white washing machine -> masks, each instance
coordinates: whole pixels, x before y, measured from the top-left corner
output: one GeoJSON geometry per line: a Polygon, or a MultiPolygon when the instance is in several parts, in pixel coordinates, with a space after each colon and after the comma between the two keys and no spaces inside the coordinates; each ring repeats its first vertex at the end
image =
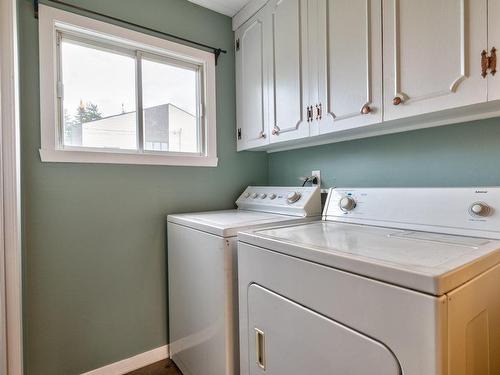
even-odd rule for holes
{"type": "Polygon", "coordinates": [[[296,223],[321,219],[321,200],[319,187],[248,187],[236,201],[238,209],[230,210],[172,215],[168,216],[168,247],[169,323],[170,349],[171,357],[185,375],[234,375],[239,373],[238,331],[236,237],[238,230],[274,225],[296,223]]]}
{"type": "Polygon", "coordinates": [[[409,189],[331,189],[325,208],[322,221],[240,232],[238,248],[241,375],[301,375],[305,374],[326,375],[500,375],[500,187],[491,188],[409,189]]]}

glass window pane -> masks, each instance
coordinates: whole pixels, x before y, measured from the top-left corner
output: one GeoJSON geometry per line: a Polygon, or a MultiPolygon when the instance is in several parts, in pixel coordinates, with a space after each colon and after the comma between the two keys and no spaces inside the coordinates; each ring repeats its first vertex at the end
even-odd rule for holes
{"type": "Polygon", "coordinates": [[[154,60],[142,59],[143,100],[144,116],[144,140],[145,150],[152,151],[163,151],[196,153],[200,152],[199,145],[199,121],[197,109],[198,105],[198,72],[192,69],[176,66],[154,60]]]}
{"type": "Polygon", "coordinates": [[[137,149],[137,125],[135,75],[135,58],[100,48],[63,38],[61,45],[62,80],[64,88],[63,111],[64,145],[69,146],[122,149],[137,149]]]}

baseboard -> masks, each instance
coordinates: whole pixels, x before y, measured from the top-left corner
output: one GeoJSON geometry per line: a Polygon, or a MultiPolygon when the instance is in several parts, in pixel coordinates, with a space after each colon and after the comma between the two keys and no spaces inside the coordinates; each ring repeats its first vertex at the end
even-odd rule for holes
{"type": "Polygon", "coordinates": [[[169,357],[168,345],[163,346],[117,362],[105,366],[82,374],[83,375],[122,375],[127,373],[149,365],[167,358],[169,357]]]}

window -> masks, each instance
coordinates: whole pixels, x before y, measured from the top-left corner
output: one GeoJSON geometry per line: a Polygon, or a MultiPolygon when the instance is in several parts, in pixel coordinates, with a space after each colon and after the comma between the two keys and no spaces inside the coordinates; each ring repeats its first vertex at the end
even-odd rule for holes
{"type": "Polygon", "coordinates": [[[215,144],[215,75],[214,56],[210,53],[46,6],[40,5],[40,20],[39,24],[40,42],[41,136],[41,161],[75,162],[217,166],[215,144]]]}

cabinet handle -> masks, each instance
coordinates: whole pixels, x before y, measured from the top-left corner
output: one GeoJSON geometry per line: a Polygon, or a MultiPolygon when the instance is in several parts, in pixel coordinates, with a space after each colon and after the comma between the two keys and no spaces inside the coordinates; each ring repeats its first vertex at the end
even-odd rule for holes
{"type": "Polygon", "coordinates": [[[266,368],[265,357],[265,336],[264,332],[254,327],[255,331],[256,351],[256,362],[259,367],[263,370],[267,369],[266,368]]]}
{"type": "MultiPolygon", "coordinates": [[[[369,105],[370,104],[366,104],[361,108],[360,113],[364,115],[369,114],[370,114],[372,110],[371,109],[369,105]]],[[[394,104],[397,105],[399,104],[394,104]]]]}
{"type": "Polygon", "coordinates": [[[320,103],[321,104],[316,104],[316,120],[321,120],[322,118],[322,104],[320,103]]]}
{"type": "Polygon", "coordinates": [[[496,51],[497,51],[495,47],[494,46],[491,50],[490,56],[489,59],[489,64],[490,72],[493,76],[495,75],[497,71],[496,68],[497,62],[496,51]]]}
{"type": "Polygon", "coordinates": [[[313,107],[308,105],[306,114],[307,118],[307,122],[312,122],[313,118],[313,107]]]}
{"type": "Polygon", "coordinates": [[[397,96],[395,97],[394,97],[393,101],[393,105],[397,106],[401,104],[403,101],[401,97],[397,96]]]}
{"type": "Polygon", "coordinates": [[[265,135],[264,131],[260,131],[258,135],[258,137],[259,139],[266,138],[266,133],[265,135]]]}
{"type": "Polygon", "coordinates": [[[276,126],[274,126],[272,131],[272,135],[279,135],[280,129],[276,126]]]}
{"type": "Polygon", "coordinates": [[[487,71],[489,67],[489,59],[488,54],[486,50],[483,50],[481,53],[481,76],[485,79],[487,75],[487,71]]]}

